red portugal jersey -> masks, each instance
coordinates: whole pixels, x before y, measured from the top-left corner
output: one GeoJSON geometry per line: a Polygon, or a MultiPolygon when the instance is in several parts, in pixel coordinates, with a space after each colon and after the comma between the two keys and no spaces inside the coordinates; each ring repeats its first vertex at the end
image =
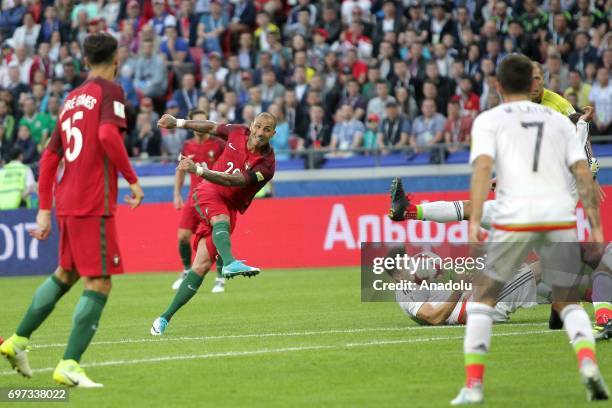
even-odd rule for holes
{"type": "Polygon", "coordinates": [[[64,170],[55,187],[56,210],[58,215],[71,216],[101,216],[112,215],[115,211],[117,199],[117,167],[109,158],[119,158],[122,166],[122,173],[130,184],[137,182],[137,177],[129,163],[123,141],[113,140],[112,146],[108,143],[103,144],[100,137],[100,126],[104,124],[116,125],[120,133],[127,127],[123,89],[116,83],[100,78],[91,78],[68,94],[47,148],[64,159],[64,170]]]}
{"type": "Polygon", "coordinates": [[[256,193],[273,177],[275,170],[275,156],[272,147],[262,154],[251,153],[247,148],[247,143],[250,132],[248,127],[240,125],[217,125],[217,134],[227,138],[225,149],[211,170],[233,174],[240,171],[247,179],[247,185],[243,187],[231,187],[214,184],[204,180],[196,187],[196,193],[203,189],[214,188],[223,196],[230,207],[242,213],[246,211],[256,193]]]}
{"type": "MultiPolygon", "coordinates": [[[[214,136],[210,136],[200,144],[195,138],[187,140],[184,144],[182,154],[185,156],[193,156],[192,160],[196,163],[203,165],[206,169],[212,169],[215,162],[222,154],[226,144],[224,140],[214,136]]],[[[190,188],[188,200],[192,200],[193,191],[195,188],[203,179],[194,173],[191,173],[190,188]]]]}

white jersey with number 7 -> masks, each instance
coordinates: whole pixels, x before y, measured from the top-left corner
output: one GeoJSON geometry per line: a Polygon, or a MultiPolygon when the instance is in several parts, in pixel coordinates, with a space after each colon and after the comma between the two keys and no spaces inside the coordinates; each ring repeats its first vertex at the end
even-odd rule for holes
{"type": "Polygon", "coordinates": [[[575,223],[575,200],[572,195],[571,183],[573,176],[568,168],[576,162],[585,159],[585,154],[579,139],[576,135],[576,128],[567,117],[547,107],[527,101],[504,103],[477,116],[472,129],[472,142],[470,158],[470,164],[480,155],[487,155],[494,159],[497,178],[495,213],[493,217],[494,224],[506,229],[527,230],[539,230],[554,229],[575,223]]]}

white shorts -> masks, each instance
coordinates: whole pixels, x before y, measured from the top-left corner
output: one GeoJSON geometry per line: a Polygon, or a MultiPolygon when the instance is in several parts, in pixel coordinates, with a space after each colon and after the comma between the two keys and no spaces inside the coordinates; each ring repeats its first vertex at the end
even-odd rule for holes
{"type": "Polygon", "coordinates": [[[499,282],[507,283],[514,278],[525,258],[531,251],[535,251],[539,256],[542,268],[542,280],[549,285],[568,288],[577,286],[581,280],[582,263],[576,229],[570,229],[536,232],[518,232],[493,229],[487,243],[487,259],[485,265],[485,275],[499,282]]]}

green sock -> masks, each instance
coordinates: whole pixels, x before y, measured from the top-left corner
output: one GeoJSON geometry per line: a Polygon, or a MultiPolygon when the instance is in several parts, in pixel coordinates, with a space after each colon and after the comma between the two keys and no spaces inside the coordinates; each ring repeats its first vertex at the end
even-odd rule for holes
{"type": "Polygon", "coordinates": [[[236,260],[235,259],[231,252],[230,227],[230,223],[226,221],[221,221],[213,224],[212,238],[215,246],[224,265],[228,265],[236,260]]]}
{"type": "Polygon", "coordinates": [[[71,359],[79,362],[83,353],[85,352],[98,327],[98,323],[107,300],[107,296],[101,293],[89,290],[85,290],[76,306],[73,318],[73,325],[66,350],[63,358],[64,360],[71,359]]]}
{"type": "Polygon", "coordinates": [[[16,331],[17,336],[29,338],[34,331],[39,327],[50,314],[58,300],[70,289],[70,286],[59,280],[55,275],[52,275],[40,285],[34,294],[32,302],[16,331]]]}
{"type": "Polygon", "coordinates": [[[160,316],[169,321],[175,313],[193,297],[203,282],[203,277],[196,274],[193,270],[190,270],[178,289],[176,294],[167,310],[160,316]]]}
{"type": "Polygon", "coordinates": [[[190,243],[188,242],[179,241],[179,252],[184,268],[185,271],[190,269],[191,267],[191,258],[192,254],[191,247],[190,243]]]}
{"type": "Polygon", "coordinates": [[[223,266],[223,261],[219,255],[216,260],[217,278],[223,278],[222,272],[223,266]]]}

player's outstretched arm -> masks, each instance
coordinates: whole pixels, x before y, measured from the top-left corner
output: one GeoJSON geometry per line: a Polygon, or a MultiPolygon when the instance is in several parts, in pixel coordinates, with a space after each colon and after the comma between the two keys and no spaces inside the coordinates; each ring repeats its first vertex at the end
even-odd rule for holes
{"type": "Polygon", "coordinates": [[[594,242],[603,243],[603,235],[601,223],[599,206],[600,202],[597,186],[593,179],[589,168],[587,164],[586,160],[580,160],[571,165],[570,169],[576,180],[577,188],[580,198],[583,204],[584,209],[591,226],[591,237],[594,242]]]}
{"type": "Polygon", "coordinates": [[[226,186],[243,187],[249,183],[247,179],[240,171],[233,174],[208,170],[201,166],[196,165],[190,157],[180,156],[181,158],[177,170],[193,173],[215,184],[226,186]]]}
{"type": "Polygon", "coordinates": [[[165,114],[158,120],[158,127],[166,129],[183,128],[195,131],[201,133],[214,133],[219,136],[223,136],[227,137],[227,135],[217,134],[217,128],[218,124],[216,122],[205,120],[192,120],[178,119],[169,114],[165,114]]]}

